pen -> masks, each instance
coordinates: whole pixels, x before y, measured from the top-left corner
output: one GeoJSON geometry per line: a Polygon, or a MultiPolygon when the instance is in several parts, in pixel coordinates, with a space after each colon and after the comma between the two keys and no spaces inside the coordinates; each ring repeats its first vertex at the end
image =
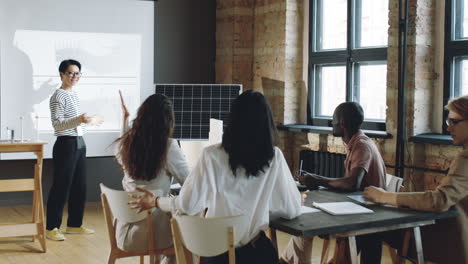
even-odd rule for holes
{"type": "Polygon", "coordinates": [[[294,180],[298,181],[300,176],[301,176],[302,172],[301,174],[302,170],[303,161],[301,158],[300,162],[299,169],[296,175],[293,175],[294,180]]]}
{"type": "Polygon", "coordinates": [[[321,209],[319,204],[315,202],[312,202],[311,206],[318,209],[321,209]]]}

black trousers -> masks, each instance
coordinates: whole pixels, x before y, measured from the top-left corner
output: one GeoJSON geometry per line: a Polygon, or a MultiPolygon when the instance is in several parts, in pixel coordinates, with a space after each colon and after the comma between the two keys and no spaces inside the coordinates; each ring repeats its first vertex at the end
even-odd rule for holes
{"type": "MultiPolygon", "coordinates": [[[[265,234],[262,230],[258,238],[254,239],[254,241],[235,249],[236,263],[239,264],[274,264],[278,263],[278,256],[276,251],[274,248],[272,243],[268,237],[267,238],[265,234]]],[[[214,257],[204,258],[203,264],[225,264],[229,263],[228,253],[225,253],[214,257]]]]}
{"type": "Polygon", "coordinates": [[[47,220],[46,229],[51,230],[54,228],[60,228],[62,220],[63,208],[68,200],[68,215],[67,226],[72,227],[81,227],[84,212],[86,195],[86,168],[85,164],[86,154],[86,146],[82,137],[64,136],[59,136],[56,141],[53,148],[53,161],[54,167],[53,182],[47,202],[47,220]]]}

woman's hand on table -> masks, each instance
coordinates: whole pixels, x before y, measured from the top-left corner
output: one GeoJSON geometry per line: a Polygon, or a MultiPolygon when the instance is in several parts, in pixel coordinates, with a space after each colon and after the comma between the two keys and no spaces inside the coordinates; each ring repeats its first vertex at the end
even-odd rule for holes
{"type": "Polygon", "coordinates": [[[385,203],[383,198],[387,192],[384,189],[372,186],[371,186],[364,188],[363,197],[368,201],[370,201],[376,203],[385,203]]]}

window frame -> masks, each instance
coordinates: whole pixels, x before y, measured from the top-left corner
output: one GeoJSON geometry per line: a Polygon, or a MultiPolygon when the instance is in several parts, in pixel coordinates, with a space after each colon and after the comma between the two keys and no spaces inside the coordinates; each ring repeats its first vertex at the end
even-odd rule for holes
{"type": "MultiPolygon", "coordinates": [[[[322,2],[327,0],[311,0],[309,8],[309,61],[308,74],[309,78],[308,83],[309,87],[307,125],[331,127],[331,117],[321,116],[318,115],[318,107],[320,107],[319,93],[320,89],[317,78],[317,67],[332,65],[346,65],[346,93],[345,98],[347,102],[352,101],[358,90],[356,83],[356,66],[360,63],[364,63],[385,62],[387,65],[387,51],[388,45],[379,47],[374,46],[370,47],[358,47],[358,42],[360,39],[361,27],[360,23],[361,9],[360,4],[363,0],[347,0],[347,27],[346,48],[333,50],[317,50],[318,43],[321,32],[321,24],[319,24],[321,17],[320,11],[322,2]]],[[[361,128],[371,130],[386,131],[386,120],[379,120],[365,119],[361,128]]]]}
{"type": "MultiPolygon", "coordinates": [[[[464,56],[468,60],[468,37],[463,38],[459,37],[461,34],[462,26],[456,27],[458,22],[457,19],[463,15],[464,0],[449,0],[451,1],[446,1],[445,14],[444,59],[444,74],[443,103],[444,107],[451,98],[460,96],[461,90],[459,89],[455,89],[455,87],[460,87],[462,75],[461,74],[461,68],[459,65],[464,56]],[[462,5],[461,6],[457,8],[458,5],[462,5]]],[[[443,112],[442,129],[443,133],[448,134],[447,130],[447,126],[444,121],[447,117],[448,111],[443,108],[443,112]]]]}

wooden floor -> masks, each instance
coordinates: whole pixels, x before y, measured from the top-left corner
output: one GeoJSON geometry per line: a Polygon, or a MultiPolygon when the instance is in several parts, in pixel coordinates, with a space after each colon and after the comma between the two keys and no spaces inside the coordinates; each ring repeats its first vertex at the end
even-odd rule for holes
{"type": "MultiPolygon", "coordinates": [[[[108,256],[110,248],[109,244],[108,235],[100,203],[88,203],[86,209],[84,224],[87,227],[95,229],[96,233],[91,235],[66,235],[67,240],[60,242],[47,240],[47,253],[38,253],[40,246],[38,242],[31,242],[31,238],[14,238],[0,239],[0,264],[14,264],[23,263],[46,264],[98,264],[107,263],[108,256]]],[[[31,206],[16,206],[12,207],[0,207],[0,223],[17,222],[25,222],[30,220],[31,216],[31,206]]],[[[321,239],[315,238],[313,247],[313,263],[319,263],[322,244],[321,239]]],[[[278,234],[279,248],[280,252],[284,248],[288,241],[290,236],[280,232],[278,234]]],[[[130,263],[139,263],[139,258],[133,257],[131,258],[120,259],[115,262],[119,264],[130,263]]],[[[386,249],[384,249],[384,257],[382,263],[391,263],[386,249]]],[[[66,213],[62,221],[66,224],[66,213]]],[[[147,258],[145,263],[149,263],[147,258]]]]}

